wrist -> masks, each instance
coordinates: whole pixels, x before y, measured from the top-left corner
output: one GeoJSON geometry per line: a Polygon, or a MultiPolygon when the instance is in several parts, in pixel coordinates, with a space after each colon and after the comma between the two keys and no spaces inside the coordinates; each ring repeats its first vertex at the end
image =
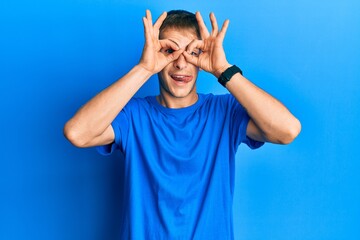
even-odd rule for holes
{"type": "Polygon", "coordinates": [[[147,68],[140,64],[136,64],[138,65],[135,65],[134,69],[138,70],[139,71],[146,76],[150,77],[155,74],[156,73],[154,73],[151,71],[147,69],[147,68]]]}
{"type": "Polygon", "coordinates": [[[227,63],[225,64],[220,68],[216,70],[213,74],[214,74],[216,78],[219,78],[223,72],[225,72],[228,68],[232,66],[231,64],[227,63]]]}
{"type": "Polygon", "coordinates": [[[218,79],[218,81],[222,86],[226,87],[226,84],[232,79],[235,74],[240,73],[238,74],[242,75],[242,70],[235,65],[229,66],[226,70],[221,73],[218,79]]]}

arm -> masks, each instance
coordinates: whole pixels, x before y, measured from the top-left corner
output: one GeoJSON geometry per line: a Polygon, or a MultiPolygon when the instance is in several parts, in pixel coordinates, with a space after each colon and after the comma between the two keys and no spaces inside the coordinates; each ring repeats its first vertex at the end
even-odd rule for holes
{"type": "Polygon", "coordinates": [[[114,132],[111,126],[112,121],[145,82],[154,74],[158,72],[162,69],[169,63],[178,58],[182,51],[172,42],[168,40],[158,40],[159,29],[167,14],[163,13],[153,26],[150,10],[146,10],[146,15],[143,19],[145,38],[145,44],[139,64],[135,66],[124,76],[102,91],[83,106],[65,125],[64,130],[64,134],[71,143],[78,147],[88,147],[108,144],[114,142],[114,132]],[[177,50],[170,54],[165,55],[159,51],[164,48],[171,48],[177,50]]]}
{"type": "Polygon", "coordinates": [[[122,109],[136,92],[146,81],[152,75],[148,71],[140,66],[135,66],[130,72],[107,88],[102,91],[83,106],[65,125],[64,130],[64,134],[71,143],[78,147],[86,147],[109,144],[114,141],[114,134],[111,123],[122,109]]]}
{"type": "Polygon", "coordinates": [[[247,129],[247,135],[254,140],[270,142],[274,143],[287,144],[293,141],[299,133],[301,128],[300,122],[291,114],[287,108],[276,99],[261,89],[256,86],[240,74],[236,73],[225,86],[230,92],[244,107],[247,111],[251,119],[250,120],[247,129]]]}
{"type": "MultiPolygon", "coordinates": [[[[247,136],[255,140],[262,141],[285,144],[292,142],[300,132],[301,126],[299,121],[290,113],[286,107],[273,97],[253,84],[239,73],[236,73],[225,86],[229,91],[247,111],[251,119],[250,120],[247,127],[247,136]]],[[[225,21],[219,32],[215,15],[211,12],[210,17],[213,32],[209,33],[200,14],[198,12],[196,15],[199,25],[202,40],[196,40],[189,44],[184,54],[188,61],[211,73],[217,78],[232,64],[228,64],[222,44],[228,27],[229,21],[225,21]],[[198,56],[187,54],[197,48],[201,49],[203,53],[198,56]]]]}

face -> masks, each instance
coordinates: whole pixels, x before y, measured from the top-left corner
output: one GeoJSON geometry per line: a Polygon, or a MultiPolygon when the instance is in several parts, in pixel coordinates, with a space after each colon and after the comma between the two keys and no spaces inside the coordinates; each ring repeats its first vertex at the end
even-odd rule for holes
{"type": "MultiPolygon", "coordinates": [[[[158,74],[160,85],[160,91],[163,96],[169,98],[180,98],[189,99],[197,97],[196,90],[196,85],[195,85],[199,69],[194,65],[186,61],[184,55],[180,55],[178,59],[170,63],[158,74]]],[[[182,49],[186,47],[191,41],[198,38],[195,32],[191,30],[180,30],[171,28],[169,29],[165,29],[161,34],[161,39],[168,39],[176,43],[182,49]]],[[[167,54],[170,50],[165,49],[163,54],[167,54]]]]}

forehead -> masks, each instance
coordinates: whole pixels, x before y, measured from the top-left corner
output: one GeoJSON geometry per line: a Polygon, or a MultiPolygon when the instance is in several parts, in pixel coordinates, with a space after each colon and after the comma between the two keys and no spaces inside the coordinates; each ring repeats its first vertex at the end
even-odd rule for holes
{"type": "Polygon", "coordinates": [[[166,28],[168,29],[164,29],[160,34],[160,39],[169,39],[177,44],[178,46],[182,48],[188,45],[192,40],[197,39],[198,39],[196,32],[192,29],[182,29],[170,28],[166,28]]]}

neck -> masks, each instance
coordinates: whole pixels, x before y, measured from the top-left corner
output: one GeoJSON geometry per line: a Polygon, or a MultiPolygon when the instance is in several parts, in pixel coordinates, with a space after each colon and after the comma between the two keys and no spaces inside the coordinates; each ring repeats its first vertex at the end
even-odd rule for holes
{"type": "Polygon", "coordinates": [[[198,95],[195,91],[195,93],[190,95],[186,97],[174,97],[161,94],[156,97],[157,101],[163,106],[169,108],[175,108],[173,109],[179,108],[183,108],[188,107],[196,103],[198,99],[198,95]]]}

